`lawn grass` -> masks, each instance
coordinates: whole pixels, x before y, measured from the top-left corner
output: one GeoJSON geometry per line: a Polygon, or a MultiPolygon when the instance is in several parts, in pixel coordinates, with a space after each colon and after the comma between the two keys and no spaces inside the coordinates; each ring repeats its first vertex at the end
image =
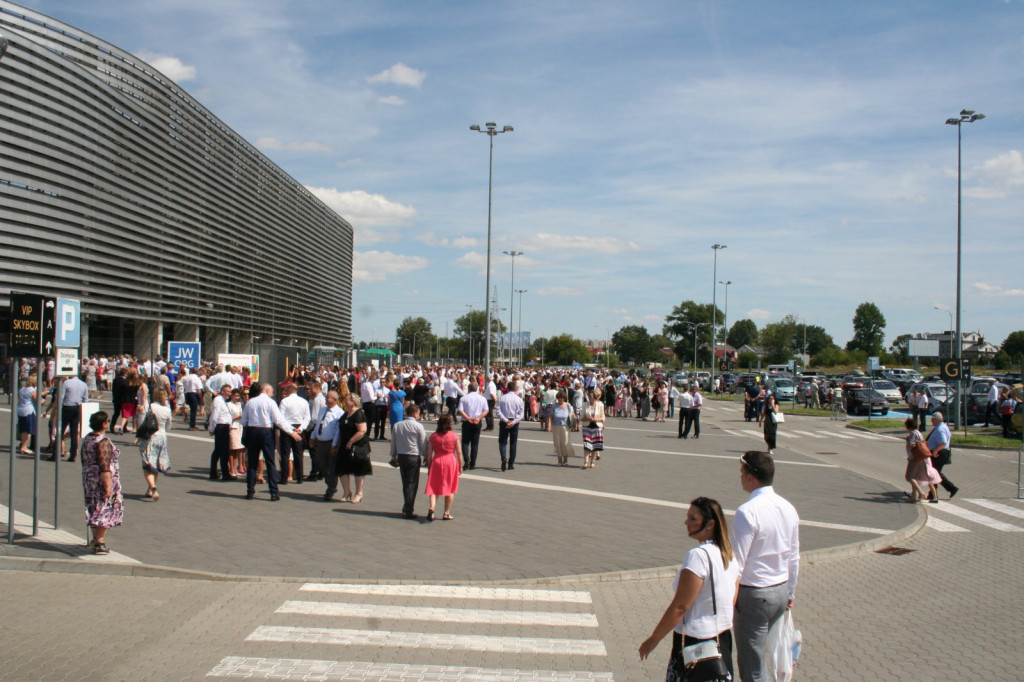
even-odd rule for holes
{"type": "Polygon", "coordinates": [[[952,432],[952,443],[954,446],[959,445],[967,445],[975,447],[992,448],[1015,449],[1021,447],[1021,441],[1020,437],[1008,439],[1002,438],[1001,432],[997,430],[991,433],[980,431],[969,431],[966,437],[962,430],[952,432]]]}
{"type": "Polygon", "coordinates": [[[894,429],[904,429],[904,421],[899,419],[881,418],[871,418],[870,422],[866,419],[859,419],[855,422],[851,422],[848,426],[855,424],[859,427],[873,430],[894,429]]]}

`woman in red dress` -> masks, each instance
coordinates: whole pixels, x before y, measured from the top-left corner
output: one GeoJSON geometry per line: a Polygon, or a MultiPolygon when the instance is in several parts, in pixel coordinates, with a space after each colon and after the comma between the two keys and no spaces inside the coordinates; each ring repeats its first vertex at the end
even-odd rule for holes
{"type": "Polygon", "coordinates": [[[433,522],[437,495],[444,496],[444,512],[441,520],[452,520],[451,509],[462,468],[461,440],[456,433],[452,431],[452,417],[444,413],[438,419],[436,432],[429,437],[426,453],[426,462],[428,469],[428,477],[425,492],[429,497],[428,521],[433,522]]]}

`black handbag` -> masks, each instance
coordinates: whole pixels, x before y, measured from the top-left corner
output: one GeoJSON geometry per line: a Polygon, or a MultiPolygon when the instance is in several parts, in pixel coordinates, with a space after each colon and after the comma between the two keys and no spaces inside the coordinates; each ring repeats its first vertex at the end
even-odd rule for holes
{"type": "MultiPolygon", "coordinates": [[[[684,637],[678,633],[674,631],[672,652],[666,675],[666,682],[732,682],[733,678],[726,664],[724,657],[721,652],[717,636],[704,642],[714,642],[719,653],[717,657],[703,659],[687,667],[684,658],[683,651],[684,637]]],[[[713,608],[713,613],[717,618],[717,602],[714,584],[714,568],[709,553],[702,548],[708,558],[713,608]]]]}
{"type": "Polygon", "coordinates": [[[147,411],[143,420],[136,430],[136,437],[140,440],[146,440],[152,437],[159,428],[156,417],[152,409],[147,411]]]}

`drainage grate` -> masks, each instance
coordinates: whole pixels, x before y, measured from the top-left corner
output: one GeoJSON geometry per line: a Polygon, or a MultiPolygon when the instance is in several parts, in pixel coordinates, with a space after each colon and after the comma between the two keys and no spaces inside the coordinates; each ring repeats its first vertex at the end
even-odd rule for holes
{"type": "Polygon", "coordinates": [[[898,556],[910,553],[916,550],[906,548],[902,548],[893,546],[888,547],[877,550],[876,549],[876,553],[888,554],[898,556]]]}
{"type": "Polygon", "coordinates": [[[833,452],[818,452],[815,454],[822,455],[836,455],[839,453],[833,452]]]}

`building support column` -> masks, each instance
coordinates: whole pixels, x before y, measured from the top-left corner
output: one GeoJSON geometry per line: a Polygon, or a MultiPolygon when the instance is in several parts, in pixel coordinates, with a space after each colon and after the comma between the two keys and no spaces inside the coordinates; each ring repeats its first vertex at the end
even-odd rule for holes
{"type": "Polygon", "coordinates": [[[239,331],[230,333],[230,340],[229,344],[231,353],[238,354],[254,354],[254,349],[255,339],[252,332],[239,331]]]}
{"type": "Polygon", "coordinates": [[[133,355],[137,358],[152,358],[159,354],[163,345],[163,326],[161,322],[148,320],[135,320],[134,325],[134,332],[133,355]]]}
{"type": "Polygon", "coordinates": [[[218,354],[229,353],[230,341],[230,336],[227,329],[221,328],[208,327],[206,330],[206,356],[211,360],[216,361],[218,354]]]}

